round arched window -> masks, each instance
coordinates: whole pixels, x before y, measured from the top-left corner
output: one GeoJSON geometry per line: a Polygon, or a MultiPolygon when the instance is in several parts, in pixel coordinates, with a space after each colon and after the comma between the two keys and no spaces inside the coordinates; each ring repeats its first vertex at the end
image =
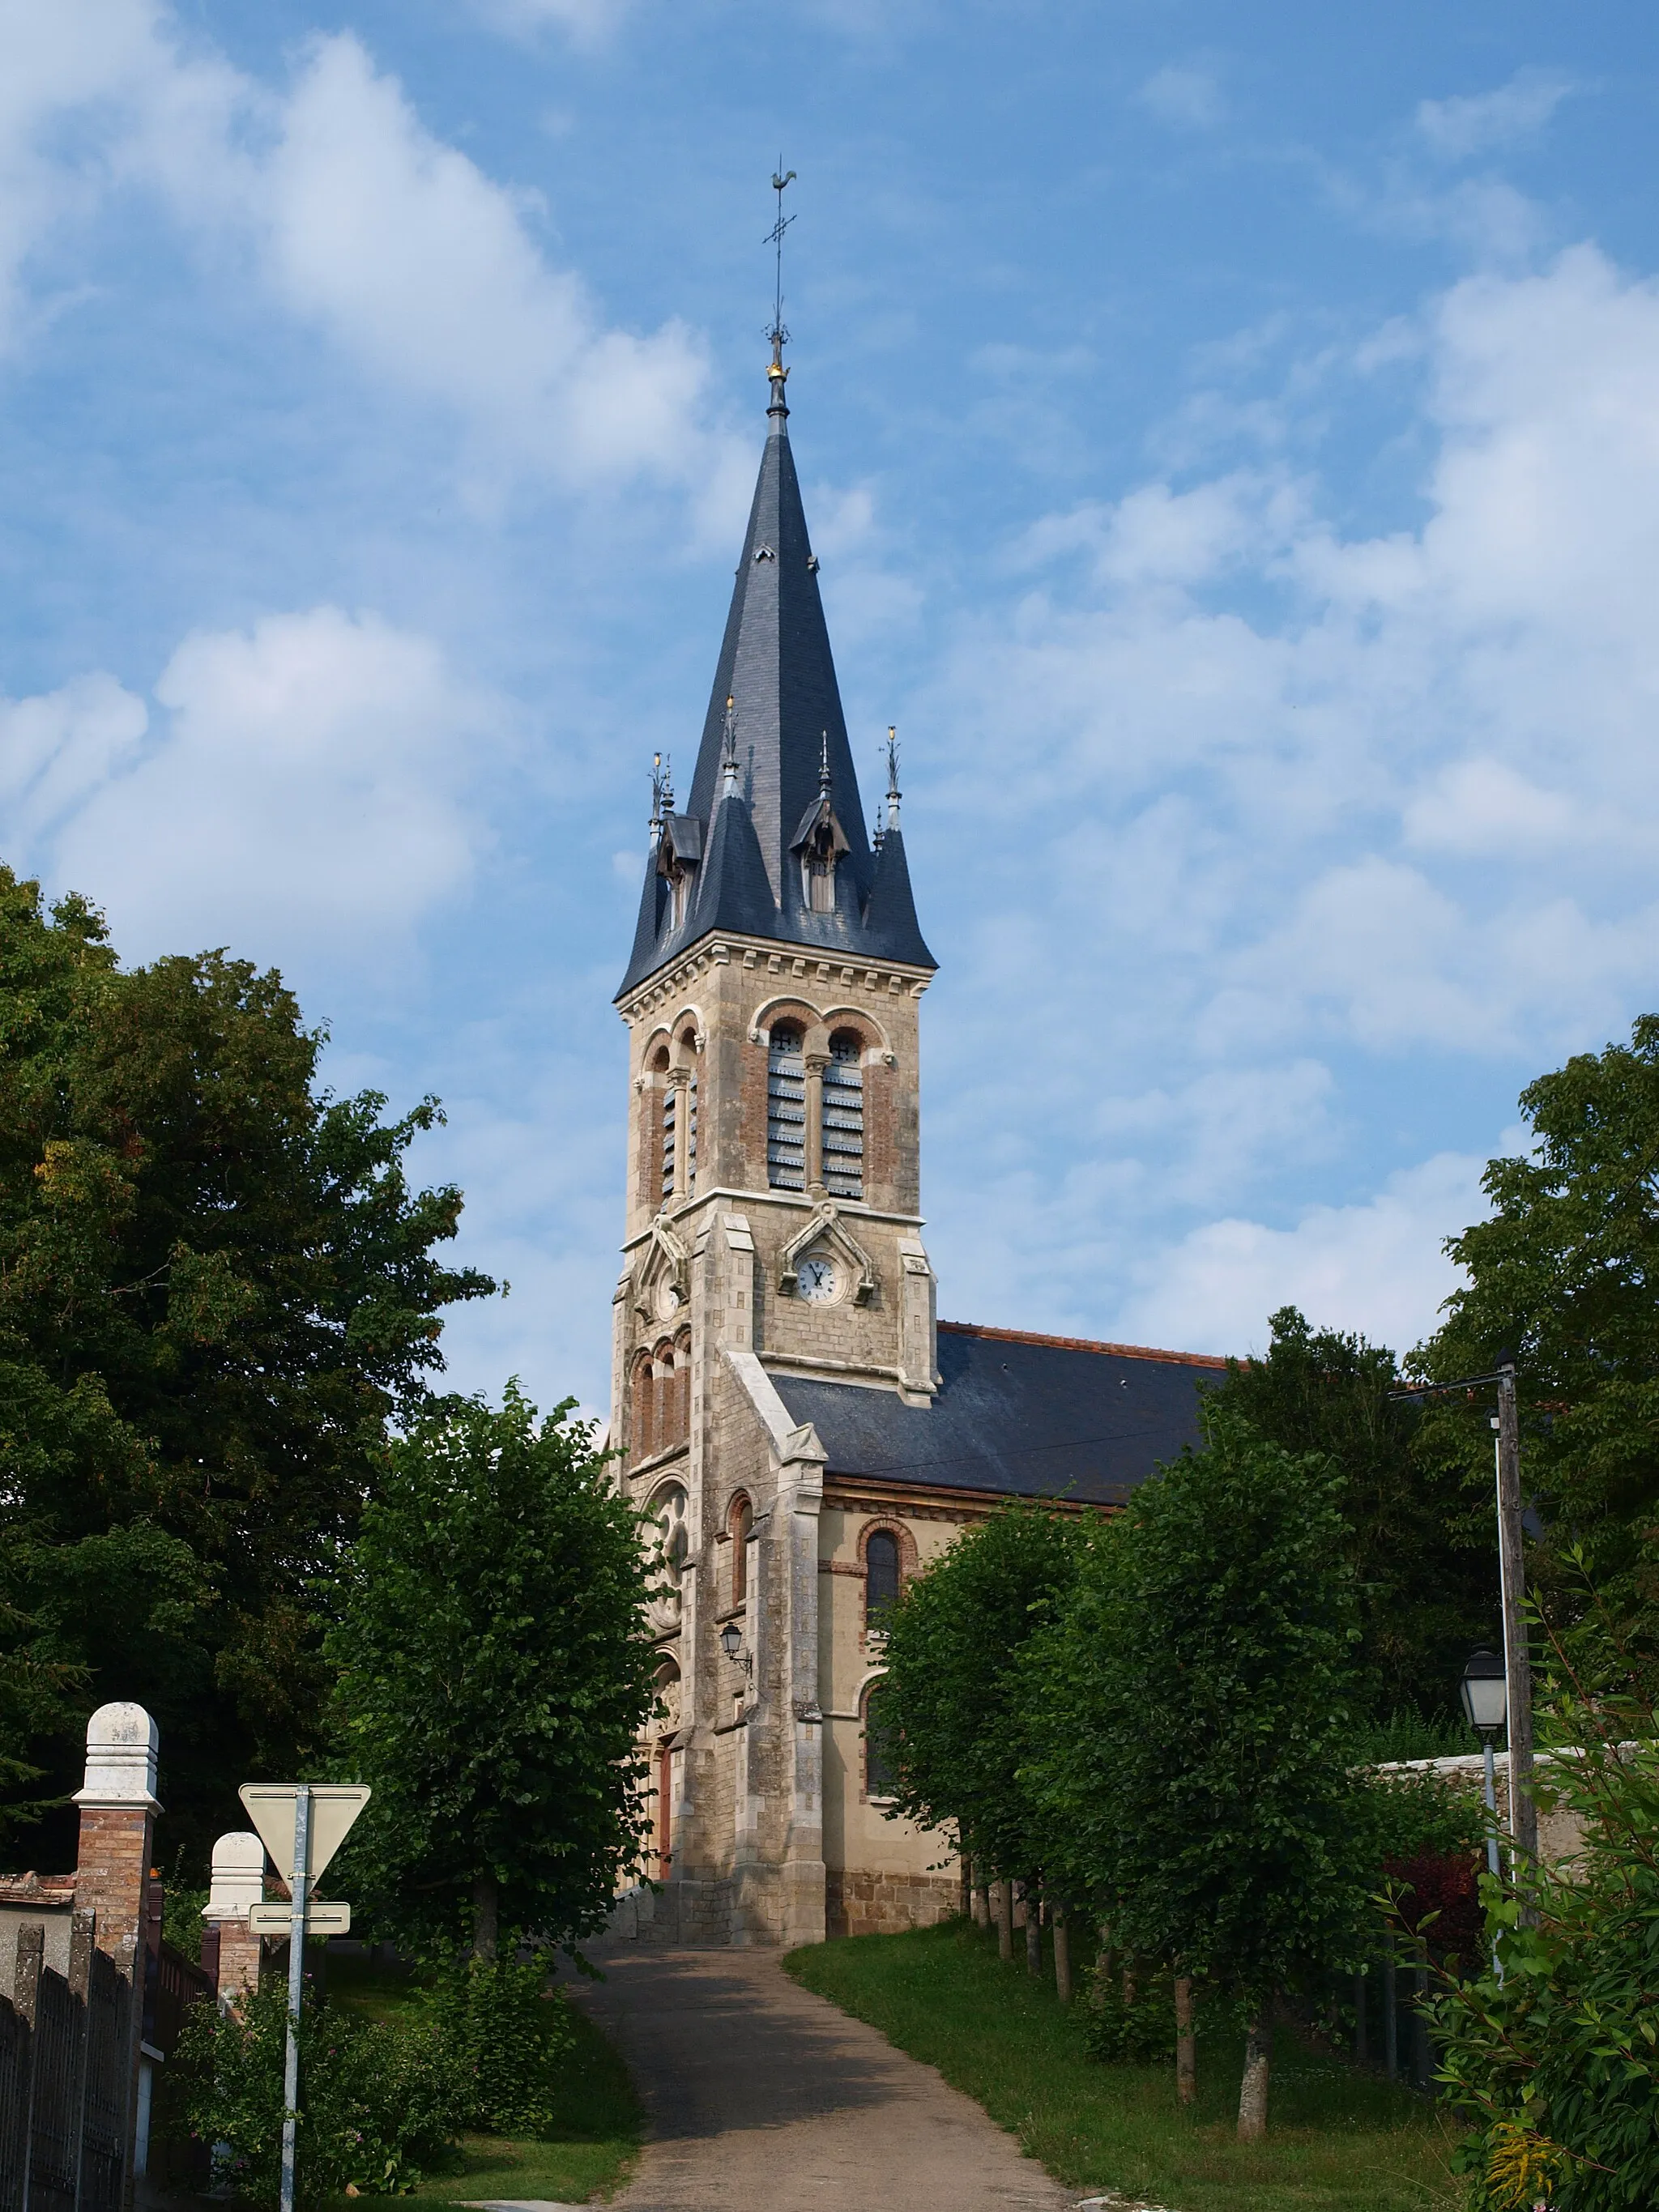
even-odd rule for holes
{"type": "Polygon", "coordinates": [[[865,1553],[866,1627],[877,1628],[900,1594],[901,1573],[899,1538],[890,1530],[876,1529],[867,1537],[865,1553]]]}

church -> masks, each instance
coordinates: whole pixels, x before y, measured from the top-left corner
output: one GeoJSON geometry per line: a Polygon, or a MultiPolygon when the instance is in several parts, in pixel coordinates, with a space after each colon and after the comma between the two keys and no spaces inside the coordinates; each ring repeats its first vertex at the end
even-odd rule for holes
{"type": "Polygon", "coordinates": [[[945,1839],[885,1817],[884,1778],[866,1737],[882,1673],[882,1611],[951,1539],[1012,1498],[1109,1508],[1198,1433],[1198,1395],[1220,1360],[939,1321],[921,1208],[920,1006],[936,968],[913,902],[894,766],[878,831],[867,834],[790,441],[782,348],[775,332],[764,451],[693,778],[682,806],[659,778],[637,927],[617,1006],[629,1030],[626,1236],[614,1304],[611,1435],[626,1492],[659,1531],[663,1570],[653,1620],[665,1715],[651,1743],[657,1925],[682,1943],[789,1945],[930,1923],[957,1907],[961,1887],[945,1839]]]}

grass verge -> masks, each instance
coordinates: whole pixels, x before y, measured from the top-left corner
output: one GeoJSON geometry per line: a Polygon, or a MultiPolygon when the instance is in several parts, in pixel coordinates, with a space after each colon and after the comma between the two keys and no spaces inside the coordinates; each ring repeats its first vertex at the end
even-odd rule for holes
{"type": "Polygon", "coordinates": [[[907,1934],[837,1940],[790,1953],[783,1966],[800,1984],[871,2024],[977,2101],[1063,2185],[1121,2193],[1184,2212],[1437,2212],[1456,2204],[1460,2192],[1448,2168],[1456,2132],[1427,2099],[1304,2045],[1284,2028],[1276,2038],[1267,2140],[1242,2146],[1234,2136],[1243,2044],[1236,2033],[1199,2031],[1199,2102],[1186,2112],[1176,2105],[1173,2067],[1103,2066],[1087,2057],[1077,2018],[1057,2004],[1051,1984],[998,1959],[994,1935],[955,1922],[907,1934]]]}
{"type": "MultiPolygon", "coordinates": [[[[520,2139],[484,2135],[468,2136],[442,2167],[429,2172],[415,2191],[416,2197],[445,2203],[495,2199],[543,2199],[574,2205],[612,2194],[625,2179],[641,2147],[641,2109],[620,2056],[590,2018],[574,2004],[569,2009],[576,2042],[556,2078],[554,2133],[547,2139],[520,2139]]],[[[408,1978],[352,1961],[330,1962],[329,1995],[341,2004],[380,2018],[422,2002],[421,1991],[408,1978]]],[[[353,2212],[362,2212],[368,2199],[353,2200],[353,2212]]],[[[345,2199],[332,2203],[344,2212],[345,2199]]]]}

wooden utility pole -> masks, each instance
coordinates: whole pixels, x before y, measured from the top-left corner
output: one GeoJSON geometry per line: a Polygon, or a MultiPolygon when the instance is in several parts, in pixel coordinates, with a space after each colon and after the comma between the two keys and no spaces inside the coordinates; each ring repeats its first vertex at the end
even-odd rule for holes
{"type": "Polygon", "coordinates": [[[1515,1364],[1505,1359],[1499,1367],[1496,1453],[1496,1473],[1505,1664],[1510,1831],[1514,1846],[1515,1874],[1538,1855],[1538,1820],[1533,1790],[1534,1751],[1532,1682],[1524,1607],[1525,1594],[1522,1514],[1515,1364]]]}

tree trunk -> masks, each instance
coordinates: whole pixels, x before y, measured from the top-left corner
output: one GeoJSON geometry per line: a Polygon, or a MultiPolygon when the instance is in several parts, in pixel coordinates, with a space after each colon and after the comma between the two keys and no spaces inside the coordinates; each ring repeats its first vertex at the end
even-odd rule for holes
{"type": "Polygon", "coordinates": [[[1042,1972],[1042,1911],[1039,1894],[1034,1884],[1028,1882],[1024,1887],[1026,1912],[1025,1925],[1025,1943],[1027,1971],[1031,1976],[1040,1978],[1042,1972]]]}
{"type": "Polygon", "coordinates": [[[992,1921],[991,1888],[988,1883],[982,1881],[976,1885],[974,1894],[974,1916],[976,1925],[988,1927],[992,1921]]]}
{"type": "Polygon", "coordinates": [[[473,1912],[472,1955],[477,1959],[493,1961],[497,1955],[499,1906],[497,1886],[492,1875],[480,1875],[475,1879],[472,1893],[473,1912]]]}
{"type": "Polygon", "coordinates": [[[1012,1961],[1013,1955],[1012,1929],[1012,1884],[1006,1878],[994,1884],[994,1905],[998,1928],[1000,1957],[1005,1961],[1012,1961]]]}
{"type": "Polygon", "coordinates": [[[1241,2142],[1262,2140],[1267,2131],[1267,2106],[1273,2033],[1273,2008],[1270,2001],[1264,2003],[1248,2026],[1244,2069],[1243,2076],[1237,2135],[1241,2142]]]}
{"type": "Polygon", "coordinates": [[[1057,1999],[1062,2006],[1070,2004],[1073,1994],[1069,1946],[1069,1934],[1063,1907],[1056,1905],[1051,1915],[1052,1943],[1057,1999]]]}
{"type": "Polygon", "coordinates": [[[1176,2032],[1176,2071],[1178,2101],[1182,2106],[1189,2106],[1194,2101],[1196,2087],[1195,2046],[1193,2009],[1193,1987],[1190,1977],[1176,1976],[1174,1984],[1174,2001],[1176,2032]]]}

